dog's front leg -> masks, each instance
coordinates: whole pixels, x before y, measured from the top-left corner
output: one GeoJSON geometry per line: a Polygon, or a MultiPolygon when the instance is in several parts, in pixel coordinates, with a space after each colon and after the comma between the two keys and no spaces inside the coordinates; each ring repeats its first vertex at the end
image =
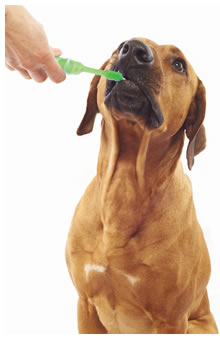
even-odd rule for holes
{"type": "Polygon", "coordinates": [[[191,314],[189,318],[189,323],[187,333],[190,334],[218,334],[218,329],[214,318],[211,312],[210,311],[208,295],[206,290],[205,294],[200,303],[198,308],[194,310],[191,314]]]}
{"type": "Polygon", "coordinates": [[[107,331],[102,324],[99,319],[96,309],[94,305],[90,304],[86,298],[79,298],[78,305],[78,330],[80,334],[105,334],[108,332],[107,331]]]}

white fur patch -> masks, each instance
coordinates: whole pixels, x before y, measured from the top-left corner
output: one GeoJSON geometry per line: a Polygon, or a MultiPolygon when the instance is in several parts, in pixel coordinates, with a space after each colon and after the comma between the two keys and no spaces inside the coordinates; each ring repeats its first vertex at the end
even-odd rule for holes
{"type": "Polygon", "coordinates": [[[88,281],[88,276],[90,271],[94,271],[102,273],[107,269],[105,267],[101,265],[91,264],[87,264],[84,266],[85,276],[86,274],[86,278],[88,281]]]}
{"type": "Polygon", "coordinates": [[[125,276],[132,285],[133,286],[134,286],[136,282],[140,280],[138,277],[133,276],[126,274],[124,274],[125,276]]]}

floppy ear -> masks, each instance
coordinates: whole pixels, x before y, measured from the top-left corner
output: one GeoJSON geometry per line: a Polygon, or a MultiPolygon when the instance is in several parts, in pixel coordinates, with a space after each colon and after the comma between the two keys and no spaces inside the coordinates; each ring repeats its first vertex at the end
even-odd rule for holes
{"type": "Polygon", "coordinates": [[[191,103],[188,114],[186,120],[184,124],[184,128],[186,129],[186,134],[189,140],[187,151],[187,159],[188,167],[191,171],[194,163],[194,156],[198,154],[205,149],[206,145],[206,139],[205,128],[203,124],[202,124],[204,120],[205,116],[206,102],[206,92],[203,83],[199,80],[197,91],[192,103],[191,103]]]}
{"type": "MultiPolygon", "coordinates": [[[[97,88],[100,78],[100,76],[95,75],[97,76],[94,76],[90,85],[90,88],[87,100],[87,104],[86,111],[82,120],[77,130],[77,134],[81,136],[82,135],[89,133],[93,130],[93,127],[96,115],[99,111],[97,104],[97,88]]],[[[108,60],[102,65],[101,69],[104,70],[109,60],[108,60]]]]}

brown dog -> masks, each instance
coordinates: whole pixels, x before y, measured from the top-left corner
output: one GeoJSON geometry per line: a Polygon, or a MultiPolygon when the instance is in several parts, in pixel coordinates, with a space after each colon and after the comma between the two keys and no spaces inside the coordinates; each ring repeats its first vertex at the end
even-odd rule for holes
{"type": "Polygon", "coordinates": [[[92,131],[96,114],[100,112],[103,117],[102,124],[101,145],[98,162],[97,175],[89,185],[76,210],[67,242],[66,257],[70,275],[79,294],[78,311],[78,327],[80,333],[218,333],[215,321],[210,311],[206,287],[210,276],[210,262],[208,252],[194,207],[190,180],[184,173],[180,160],[185,132],[189,140],[187,152],[188,167],[193,168],[194,156],[205,148],[205,130],[202,124],[205,116],[205,88],[180,50],[173,46],[160,46],[149,40],[140,38],[123,42],[102,68],[123,72],[124,79],[118,83],[95,76],[92,82],[87,104],[87,110],[78,130],[78,134],[82,135],[92,131]]]}

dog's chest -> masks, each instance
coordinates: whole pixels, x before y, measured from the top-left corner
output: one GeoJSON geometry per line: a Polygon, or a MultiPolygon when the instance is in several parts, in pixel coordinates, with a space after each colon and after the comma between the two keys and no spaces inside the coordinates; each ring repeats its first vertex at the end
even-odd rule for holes
{"type": "MultiPolygon", "coordinates": [[[[156,313],[161,310],[157,302],[161,301],[162,297],[169,300],[168,296],[177,297],[178,293],[181,289],[176,277],[176,271],[172,267],[173,275],[169,275],[171,269],[163,267],[163,260],[167,265],[166,256],[161,254],[161,259],[151,256],[151,250],[149,250],[149,257],[145,257],[145,261],[141,260],[142,254],[138,252],[135,253],[131,246],[123,249],[115,249],[105,253],[100,251],[101,247],[97,247],[93,253],[82,253],[75,258],[75,265],[74,278],[76,287],[81,295],[88,297],[89,302],[95,306],[100,320],[107,329],[113,333],[135,333],[137,327],[139,332],[144,333],[154,333],[155,329],[154,322],[156,313]],[[176,283],[171,288],[169,280],[176,283]]],[[[166,315],[171,308],[167,307],[166,315]]],[[[146,250],[142,253],[146,255],[146,250]]]]}
{"type": "Polygon", "coordinates": [[[95,306],[100,320],[102,323],[110,333],[133,333],[137,332],[136,328],[144,333],[152,329],[153,327],[152,319],[150,314],[145,307],[146,295],[145,280],[142,275],[144,268],[138,267],[137,271],[129,266],[129,257],[127,260],[122,258],[118,260],[118,266],[116,263],[116,259],[109,263],[104,256],[98,257],[94,254],[92,255],[85,255],[84,260],[82,261],[75,278],[76,285],[81,293],[86,294],[90,303],[95,306]],[[134,324],[134,319],[137,322],[134,324]],[[125,267],[126,261],[128,263],[125,267]],[[79,277],[79,271],[81,274],[79,277]]]}

